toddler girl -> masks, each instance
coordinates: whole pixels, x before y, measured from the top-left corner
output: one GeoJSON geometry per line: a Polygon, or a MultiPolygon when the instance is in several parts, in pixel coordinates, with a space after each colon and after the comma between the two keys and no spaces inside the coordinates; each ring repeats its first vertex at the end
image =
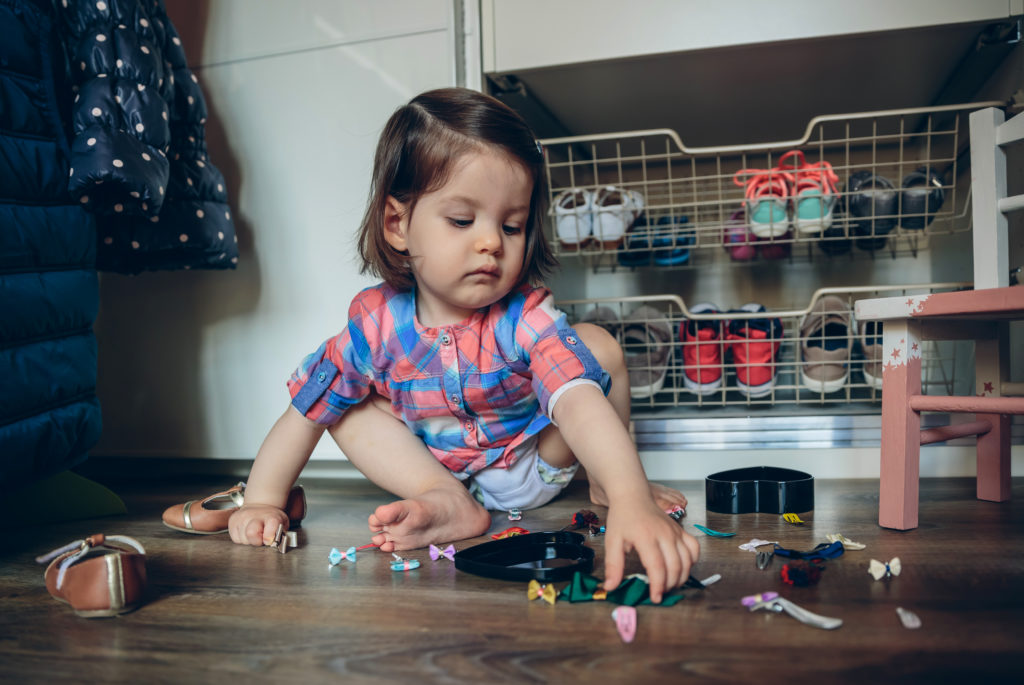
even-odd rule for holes
{"type": "Polygon", "coordinates": [[[635,549],[649,577],[652,601],[686,580],[699,546],[664,510],[687,503],[679,491],[648,483],[629,433],[629,385],[622,349],[604,329],[583,323],[572,329],[546,289],[537,285],[555,263],[542,232],[546,197],[542,151],[523,119],[499,101],[471,90],[453,88],[424,92],[389,119],[377,147],[369,204],[358,236],[362,268],[385,281],[358,294],[351,302],[347,327],[306,358],[288,381],[292,402],[264,440],[248,478],[244,506],[232,515],[228,528],[235,543],[262,545],[289,521],[281,507],[325,428],[353,464],[374,483],[404,499],[377,508],[368,518],[373,540],[385,553],[478,536],[490,528],[488,509],[533,508],[549,502],[570,480],[581,462],[589,472],[591,501],[607,507],[605,577],[608,590],[622,582],[625,553],[635,549]]]}

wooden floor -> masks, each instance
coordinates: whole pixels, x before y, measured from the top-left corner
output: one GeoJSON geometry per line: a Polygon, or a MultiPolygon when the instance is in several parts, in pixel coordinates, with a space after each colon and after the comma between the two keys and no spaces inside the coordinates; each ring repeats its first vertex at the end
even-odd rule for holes
{"type": "MultiPolygon", "coordinates": [[[[1014,501],[998,504],[974,500],[972,479],[922,480],[921,528],[904,533],[877,527],[878,481],[823,481],[816,483],[816,508],[799,528],[764,513],[734,516],[705,513],[702,483],[681,483],[691,502],[685,526],[699,537],[702,553],[696,577],[720,573],[723,581],[669,608],[639,607],[636,642],[621,643],[605,602],[550,605],[526,599],[525,584],[485,579],[459,572],[448,561],[432,562],[424,551],[406,554],[423,562],[419,570],[397,574],[388,569],[389,554],[362,552],[356,564],[328,568],[328,550],[367,542],[366,515],[390,497],[364,481],[306,481],[311,509],[299,535],[300,547],[287,554],[233,545],[226,536],[190,536],[165,528],[158,517],[165,506],[232,485],[230,479],[156,480],[124,474],[107,482],[125,499],[130,515],[10,531],[0,554],[0,682],[416,682],[463,683],[508,682],[668,683],[683,682],[877,682],[1003,682],[1024,669],[1024,479],[1014,481],[1014,501]],[[48,595],[34,556],[94,532],[133,535],[147,547],[151,597],[139,611],[111,619],[81,619],[48,595]],[[754,555],[736,547],[754,537],[781,541],[785,546],[808,550],[832,531],[869,545],[829,563],[818,587],[794,588],[781,583],[779,558],[766,572],[756,569],[754,555]],[[772,589],[807,609],[845,620],[840,630],[824,631],[805,626],[787,616],[744,610],[741,596],[772,589]],[[866,572],[870,558],[885,560],[899,555],[904,569],[900,577],[876,583],[866,572]],[[915,611],[924,623],[918,631],[903,629],[894,611],[898,605],[915,611]],[[693,531],[694,522],[738,535],[716,540],[693,531]]],[[[573,485],[565,496],[543,509],[525,513],[520,525],[534,531],[560,529],[574,510],[587,506],[584,485],[573,485]]],[[[514,525],[495,513],[492,532],[514,525]]],[[[599,565],[603,559],[602,538],[592,538],[599,565]]]]}

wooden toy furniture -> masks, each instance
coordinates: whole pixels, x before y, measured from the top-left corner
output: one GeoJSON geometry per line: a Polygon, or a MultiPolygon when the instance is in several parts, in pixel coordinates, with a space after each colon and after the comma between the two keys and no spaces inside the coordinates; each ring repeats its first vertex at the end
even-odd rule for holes
{"type": "Polygon", "coordinates": [[[987,108],[970,114],[970,133],[972,170],[974,290],[857,301],[854,314],[858,321],[883,321],[883,377],[879,525],[904,531],[918,526],[920,445],[977,434],[977,498],[1004,502],[1010,498],[1010,414],[1024,414],[1024,397],[1024,383],[1009,383],[1008,321],[1024,318],[1024,285],[1009,286],[1008,213],[1024,208],[1024,194],[1007,197],[1005,146],[1024,139],[1024,112],[1005,122],[1002,110],[987,108]],[[952,340],[958,339],[975,341],[975,396],[938,396],[921,394],[921,343],[925,340],[952,340]],[[975,413],[975,421],[921,431],[921,411],[975,413]]]}

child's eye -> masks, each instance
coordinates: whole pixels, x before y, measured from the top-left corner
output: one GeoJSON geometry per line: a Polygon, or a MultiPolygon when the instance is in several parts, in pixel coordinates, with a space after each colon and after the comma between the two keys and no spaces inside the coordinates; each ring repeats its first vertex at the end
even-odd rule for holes
{"type": "Polygon", "coordinates": [[[518,226],[503,225],[503,230],[506,235],[514,235],[518,234],[522,232],[522,228],[518,226]]]}
{"type": "Polygon", "coordinates": [[[464,219],[451,217],[447,220],[454,226],[460,228],[465,228],[469,226],[473,223],[473,219],[464,219]]]}

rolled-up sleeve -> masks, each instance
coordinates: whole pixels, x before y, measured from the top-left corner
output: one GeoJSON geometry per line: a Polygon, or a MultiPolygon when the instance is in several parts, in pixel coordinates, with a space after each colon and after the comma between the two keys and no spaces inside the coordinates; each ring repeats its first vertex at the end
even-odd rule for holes
{"type": "Polygon", "coordinates": [[[555,307],[550,293],[544,290],[536,290],[528,294],[517,326],[516,342],[528,364],[533,377],[532,386],[542,409],[550,420],[554,404],[566,387],[583,382],[596,384],[607,395],[610,388],[610,377],[568,323],[565,315],[555,307]]]}
{"type": "Polygon", "coordinates": [[[327,340],[314,352],[306,357],[292,375],[288,383],[292,406],[310,420],[323,425],[331,425],[340,420],[346,410],[364,400],[374,385],[376,376],[371,362],[370,343],[361,327],[365,320],[358,303],[354,301],[347,327],[336,336],[327,340]]]}

